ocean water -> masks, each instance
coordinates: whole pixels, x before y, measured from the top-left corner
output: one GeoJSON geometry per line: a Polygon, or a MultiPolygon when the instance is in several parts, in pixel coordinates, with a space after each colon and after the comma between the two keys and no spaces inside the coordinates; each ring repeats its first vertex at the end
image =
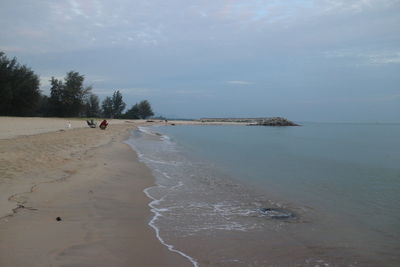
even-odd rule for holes
{"type": "Polygon", "coordinates": [[[153,200],[151,206],[154,216],[150,222],[161,242],[196,265],[209,266],[398,266],[400,262],[399,251],[400,245],[400,124],[346,124],[306,123],[300,127],[198,126],[168,126],[140,128],[132,132],[131,138],[127,141],[138,153],[141,160],[152,169],[157,185],[146,190],[146,194],[153,200]]]}

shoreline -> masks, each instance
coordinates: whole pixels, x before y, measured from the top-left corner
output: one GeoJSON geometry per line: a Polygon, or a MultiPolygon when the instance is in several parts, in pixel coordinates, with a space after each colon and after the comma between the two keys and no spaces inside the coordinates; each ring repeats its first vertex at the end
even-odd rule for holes
{"type": "Polygon", "coordinates": [[[198,267],[199,265],[197,261],[192,257],[179,250],[175,249],[173,245],[166,243],[166,241],[162,238],[160,234],[160,230],[154,223],[160,215],[156,212],[152,210],[154,210],[154,206],[151,205],[154,203],[159,201],[153,197],[148,193],[148,189],[150,189],[157,186],[158,185],[156,185],[145,188],[143,191],[147,197],[151,200],[152,200],[148,205],[153,213],[153,217],[148,223],[148,224],[155,232],[155,234],[160,243],[166,247],[167,249],[173,253],[176,253],[180,255],[190,261],[194,267],[198,267]]]}
{"type": "MultiPolygon", "coordinates": [[[[140,128],[140,133],[136,134],[132,141],[142,161],[154,171],[158,188],[149,189],[149,193],[157,200],[154,207],[155,211],[161,214],[155,225],[162,230],[162,236],[168,242],[197,260],[200,265],[211,266],[230,264],[227,266],[246,266],[246,264],[257,266],[318,266],[359,266],[375,266],[383,264],[387,266],[396,266],[395,253],[376,250],[366,242],[360,244],[360,240],[371,240],[358,235],[364,232],[352,231],[358,227],[346,222],[341,223],[329,221],[336,215],[322,212],[311,203],[286,199],[286,195],[274,195],[272,190],[257,188],[238,179],[231,179],[230,175],[213,168],[213,163],[207,160],[203,162],[201,157],[208,154],[195,155],[191,153],[205,143],[203,138],[196,146],[190,138],[183,139],[182,143],[187,145],[188,150],[183,146],[177,148],[176,144],[182,135],[172,135],[180,131],[168,127],[169,131],[155,128],[140,128]],[[282,208],[294,213],[294,220],[268,220],[258,211],[260,207],[282,208]]],[[[225,143],[208,132],[191,128],[194,137],[205,136],[225,143]]],[[[209,144],[214,144],[211,139],[209,144]]]]}
{"type": "Polygon", "coordinates": [[[189,260],[171,251],[157,239],[156,234],[149,223],[152,216],[149,204],[151,200],[145,193],[145,189],[155,185],[154,178],[148,168],[138,160],[136,152],[124,142],[132,129],[141,123],[113,125],[105,131],[87,128],[78,128],[65,131],[55,131],[5,139],[0,139],[1,155],[1,198],[0,233],[0,266],[40,266],[81,265],[114,266],[194,266],[189,260]],[[56,221],[58,216],[62,221],[56,221]]]}
{"type": "MultiPolygon", "coordinates": [[[[164,190],[168,195],[168,188],[158,181],[158,172],[166,175],[170,189],[174,190],[185,184],[171,180],[177,173],[165,173],[147,162],[141,146],[143,139],[132,143],[128,142],[131,131],[144,126],[189,125],[211,125],[197,122],[171,121],[167,124],[162,121],[114,121],[106,131],[81,126],[70,129],[54,129],[50,132],[0,139],[0,266],[56,266],[85,265],[94,266],[212,266],[217,265],[244,266],[249,260],[257,266],[271,265],[276,266],[286,265],[313,266],[317,264],[336,266],[361,263],[366,266],[375,266],[379,260],[351,249],[330,247],[315,242],[309,231],[313,221],[306,218],[283,225],[265,221],[265,227],[247,232],[239,229],[241,223],[252,223],[258,216],[238,222],[226,212],[233,208],[243,208],[244,213],[254,212],[253,207],[247,207],[247,203],[271,204],[264,198],[229,180],[208,180],[206,172],[201,171],[196,178],[209,192],[208,184],[220,185],[235,193],[233,199],[225,198],[218,200],[215,194],[210,203],[199,200],[197,205],[193,194],[179,195],[179,202],[173,202],[172,213],[178,220],[170,220],[172,228],[168,228],[168,207],[158,205],[163,198],[157,195],[164,190]],[[201,219],[201,210],[221,213],[223,221],[211,218],[208,222],[222,223],[217,228],[205,231],[200,227],[188,235],[181,235],[177,229],[196,227],[196,220],[201,219]],[[245,201],[245,206],[235,206],[236,197],[246,191],[252,198],[245,201]],[[175,209],[186,201],[189,209],[179,210],[175,209]],[[226,231],[231,226],[240,230],[226,231]],[[267,240],[262,237],[268,235],[267,240]]],[[[161,134],[139,130],[150,135],[148,140],[159,139],[161,134]]],[[[158,144],[152,149],[164,151],[158,144]]],[[[293,206],[298,214],[299,208],[293,206]]],[[[180,159],[186,163],[186,157],[180,159]]],[[[393,261],[387,261],[388,267],[393,261]]]]}

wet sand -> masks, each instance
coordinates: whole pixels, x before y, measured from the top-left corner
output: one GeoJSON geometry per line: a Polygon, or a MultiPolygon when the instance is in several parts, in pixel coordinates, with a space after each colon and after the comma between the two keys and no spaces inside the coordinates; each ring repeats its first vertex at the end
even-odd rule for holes
{"type": "MultiPolygon", "coordinates": [[[[80,122],[76,123],[76,127],[64,129],[65,119],[18,118],[14,123],[19,127],[18,131],[12,131],[10,126],[6,135],[3,130],[0,146],[0,266],[192,266],[189,261],[176,253],[171,252],[158,241],[153,229],[147,225],[152,215],[148,206],[149,200],[142,191],[146,188],[154,184],[154,179],[147,167],[138,161],[135,152],[127,145],[123,143],[132,128],[141,123],[118,121],[114,123],[105,131],[89,128],[80,122]],[[31,120],[42,121],[43,129],[28,129],[24,132],[21,125],[30,125],[31,120]],[[53,125],[54,120],[58,121],[57,126],[53,125]],[[20,124],[24,119],[26,124],[20,124]]],[[[9,118],[0,118],[3,128],[9,118]]]]}

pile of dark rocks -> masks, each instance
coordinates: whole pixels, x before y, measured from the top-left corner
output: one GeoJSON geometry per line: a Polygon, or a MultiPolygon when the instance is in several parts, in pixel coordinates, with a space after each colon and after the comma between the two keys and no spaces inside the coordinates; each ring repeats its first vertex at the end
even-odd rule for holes
{"type": "Polygon", "coordinates": [[[288,120],[288,119],[281,117],[270,117],[272,118],[267,118],[260,120],[257,121],[253,123],[248,124],[248,126],[300,126],[300,125],[288,120]]]}

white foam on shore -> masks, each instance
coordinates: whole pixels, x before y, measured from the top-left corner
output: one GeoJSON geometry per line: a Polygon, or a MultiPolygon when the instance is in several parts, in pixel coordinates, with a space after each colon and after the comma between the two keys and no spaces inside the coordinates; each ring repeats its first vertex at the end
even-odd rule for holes
{"type": "MultiPolygon", "coordinates": [[[[166,243],[160,234],[160,229],[156,226],[155,222],[162,216],[161,211],[166,211],[169,209],[159,209],[155,207],[158,204],[163,201],[164,197],[157,199],[148,192],[153,188],[163,188],[166,186],[160,185],[156,185],[144,189],[143,191],[148,198],[152,200],[148,205],[149,205],[151,211],[154,215],[148,224],[151,227],[155,230],[156,236],[160,243],[167,247],[171,252],[177,253],[182,256],[189,260],[195,267],[199,266],[198,262],[193,258],[179,250],[175,249],[173,245],[166,243]]],[[[141,162],[146,163],[146,160],[152,161],[146,158],[143,154],[138,151],[132,143],[126,141],[127,144],[137,153],[138,157],[141,162]]],[[[170,189],[173,190],[184,185],[180,181],[178,184],[171,187],[170,189]]],[[[141,131],[147,134],[154,135],[154,134],[146,129],[139,127],[141,131]]],[[[169,179],[172,179],[166,173],[158,171],[169,179]]],[[[168,141],[170,139],[164,139],[164,141],[168,141]]],[[[156,162],[159,163],[166,163],[164,162],[156,162]]]]}
{"type": "MultiPolygon", "coordinates": [[[[146,161],[158,164],[167,165],[178,166],[181,165],[177,162],[171,162],[165,161],[155,160],[147,158],[146,157],[146,161]]],[[[143,154],[139,154],[142,156],[143,156],[143,154]]]]}
{"type": "Polygon", "coordinates": [[[139,126],[138,129],[140,131],[144,133],[149,135],[153,135],[153,136],[157,134],[151,131],[146,127],[139,126]]]}
{"type": "MultiPolygon", "coordinates": [[[[139,126],[138,129],[140,132],[153,136],[156,136],[160,138],[161,140],[166,141],[170,141],[170,137],[169,137],[165,135],[163,135],[157,132],[155,132],[151,130],[147,127],[139,126]]],[[[155,127],[154,125],[153,127],[155,127]]]]}
{"type": "Polygon", "coordinates": [[[159,199],[156,199],[149,194],[148,190],[155,187],[160,187],[158,186],[159,185],[147,188],[143,191],[146,195],[148,197],[153,200],[153,201],[148,204],[151,208],[151,210],[154,214],[153,218],[150,220],[149,225],[150,226],[155,230],[157,238],[158,238],[160,242],[168,248],[171,252],[175,252],[188,259],[195,267],[199,266],[195,259],[184,253],[174,248],[174,246],[167,243],[166,243],[160,235],[160,230],[155,224],[158,218],[162,216],[160,212],[161,210],[154,207],[155,204],[157,204],[161,202],[163,198],[159,199]]]}

